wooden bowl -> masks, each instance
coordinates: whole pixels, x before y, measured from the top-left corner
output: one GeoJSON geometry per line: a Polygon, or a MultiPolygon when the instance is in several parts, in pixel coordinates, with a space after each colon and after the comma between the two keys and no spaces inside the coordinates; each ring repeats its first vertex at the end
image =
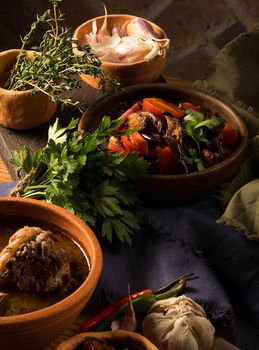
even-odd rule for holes
{"type": "Polygon", "coordinates": [[[129,87],[123,91],[115,94],[108,94],[97,101],[89,107],[82,117],[79,124],[79,129],[91,130],[96,128],[104,115],[106,115],[116,118],[125,110],[135,102],[146,97],[157,97],[176,103],[185,101],[189,101],[207,107],[228,121],[232,126],[238,130],[240,136],[240,140],[238,145],[234,152],[225,160],[218,164],[202,171],[176,175],[146,174],[137,182],[137,188],[141,197],[148,202],[167,203],[183,203],[207,197],[224,183],[232,178],[237,172],[241,164],[245,157],[248,140],[247,128],[236,110],[228,104],[220,99],[208,93],[190,87],[186,87],[181,84],[164,84],[153,83],[149,84],[141,84],[129,87]]]}
{"type": "Polygon", "coordinates": [[[16,349],[27,350],[41,349],[43,346],[47,345],[74,321],[87,303],[94,291],[102,270],[102,253],[98,242],[94,234],[86,224],[74,215],[64,209],[52,204],[42,201],[22,198],[0,197],[0,216],[1,220],[12,220],[17,217],[30,225],[30,220],[42,222],[47,225],[54,226],[63,230],[76,242],[84,253],[89,258],[90,271],[88,275],[81,285],[71,294],[59,302],[40,310],[15,316],[8,316],[0,317],[0,340],[1,348],[7,350],[12,350],[16,349]]]}
{"type": "Polygon", "coordinates": [[[90,332],[82,333],[78,334],[58,345],[57,350],[73,350],[82,342],[85,337],[92,337],[103,340],[107,341],[111,341],[119,345],[123,345],[130,349],[135,350],[158,350],[158,348],[145,337],[138,333],[121,330],[113,330],[115,331],[97,332],[90,332]]]}
{"type": "MultiPolygon", "coordinates": [[[[44,93],[39,91],[33,94],[31,89],[24,91],[16,91],[8,90],[3,87],[10,75],[11,70],[15,64],[17,56],[20,51],[21,50],[15,49],[0,52],[0,98],[1,102],[0,107],[0,124],[7,128],[23,130],[34,128],[42,125],[49,121],[56,111],[57,104],[50,100],[49,96],[44,93]]],[[[27,51],[28,58],[33,58],[33,51],[27,51]]]]}
{"type": "MultiPolygon", "coordinates": [[[[105,71],[108,78],[116,78],[121,83],[126,86],[139,83],[147,83],[156,81],[165,67],[166,60],[166,56],[158,55],[149,61],[140,60],[133,63],[115,63],[104,61],[102,61],[101,68],[105,71]]],[[[78,40],[81,45],[84,41],[84,36],[92,31],[92,22],[96,19],[97,29],[100,29],[105,17],[106,16],[100,16],[89,20],[80,25],[74,32],[73,37],[78,40]]],[[[109,31],[115,26],[121,27],[126,21],[136,18],[136,16],[124,14],[112,14],[107,16],[107,27],[109,31]]],[[[80,76],[83,81],[95,88],[99,88],[99,80],[90,75],[82,74],[80,76]]],[[[149,23],[160,38],[167,38],[167,36],[163,29],[156,25],[156,24],[145,19],[145,21],[149,23]]],[[[74,45],[73,52],[76,54],[80,54],[74,45]]],[[[111,89],[109,85],[106,88],[111,89]]]]}

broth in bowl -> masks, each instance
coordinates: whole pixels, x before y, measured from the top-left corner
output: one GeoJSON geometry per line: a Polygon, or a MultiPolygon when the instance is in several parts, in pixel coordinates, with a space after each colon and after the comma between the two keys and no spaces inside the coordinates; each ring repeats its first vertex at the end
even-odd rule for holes
{"type": "Polygon", "coordinates": [[[42,222],[36,221],[20,220],[18,217],[11,220],[3,220],[1,223],[0,235],[1,239],[0,244],[0,316],[11,316],[23,314],[42,309],[58,302],[68,296],[80,286],[86,278],[89,273],[89,264],[88,259],[75,242],[64,232],[54,226],[47,226],[42,222]]]}

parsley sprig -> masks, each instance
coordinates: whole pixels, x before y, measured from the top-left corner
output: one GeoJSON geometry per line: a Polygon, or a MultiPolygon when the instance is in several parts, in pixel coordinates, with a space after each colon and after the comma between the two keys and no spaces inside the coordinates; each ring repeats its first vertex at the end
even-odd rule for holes
{"type": "Polygon", "coordinates": [[[208,118],[206,119],[203,113],[192,109],[186,109],[186,114],[184,118],[182,123],[183,133],[189,137],[193,140],[193,145],[189,146],[186,150],[186,155],[182,156],[182,160],[187,164],[194,166],[195,170],[200,171],[206,169],[202,158],[201,150],[201,146],[208,145],[210,141],[207,136],[207,132],[212,129],[222,124],[225,124],[226,122],[222,117],[208,118]]]}
{"type": "MultiPolygon", "coordinates": [[[[63,207],[78,216],[93,228],[96,233],[106,238],[111,242],[115,235],[121,241],[130,243],[134,231],[138,229],[142,218],[139,201],[135,189],[135,180],[148,170],[149,163],[136,153],[130,153],[125,156],[120,152],[110,153],[104,145],[111,135],[119,135],[117,131],[123,120],[112,120],[106,116],[94,132],[84,132],[75,130],[78,120],[72,119],[69,125],[64,128],[60,127],[58,120],[49,129],[47,145],[34,153],[24,145],[19,151],[15,151],[11,162],[18,167],[26,174],[11,195],[45,200],[63,207]]],[[[128,134],[136,130],[132,129],[124,132],[128,134]]]]}

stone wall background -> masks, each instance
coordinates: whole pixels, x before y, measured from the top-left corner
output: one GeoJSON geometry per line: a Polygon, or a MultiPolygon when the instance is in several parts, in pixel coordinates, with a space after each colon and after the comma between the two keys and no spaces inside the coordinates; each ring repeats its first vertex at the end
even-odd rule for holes
{"type": "MultiPolygon", "coordinates": [[[[201,76],[210,60],[214,57],[225,44],[241,33],[246,31],[259,21],[259,0],[253,0],[136,0],[103,0],[109,13],[128,13],[149,19],[161,26],[167,33],[172,42],[170,53],[165,71],[165,74],[185,79],[195,79],[201,76]]],[[[47,0],[2,0],[0,10],[0,29],[1,35],[0,50],[20,47],[20,37],[26,34],[37,13],[41,14],[49,5],[47,0]]],[[[104,14],[101,0],[63,0],[60,6],[62,11],[66,14],[66,25],[74,29],[87,19],[104,14]]]]}

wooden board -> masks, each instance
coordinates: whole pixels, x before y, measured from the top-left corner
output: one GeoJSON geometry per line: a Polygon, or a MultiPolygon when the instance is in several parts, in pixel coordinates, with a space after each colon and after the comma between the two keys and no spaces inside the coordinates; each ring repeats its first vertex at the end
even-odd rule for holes
{"type": "Polygon", "coordinates": [[[0,182],[7,182],[12,180],[12,179],[3,161],[1,157],[0,158],[0,182]]]}
{"type": "MultiPolygon", "coordinates": [[[[44,125],[40,127],[29,130],[19,130],[7,129],[0,125],[0,156],[6,167],[12,179],[15,180],[17,179],[16,168],[9,162],[12,158],[13,152],[16,150],[20,150],[23,145],[26,145],[33,151],[45,145],[47,140],[47,133],[49,125],[54,123],[55,118],[59,118],[61,124],[64,125],[72,118],[80,118],[82,114],[76,109],[72,107],[68,108],[67,106],[62,112],[59,105],[53,118],[49,122],[44,125]]],[[[88,106],[93,103],[103,95],[101,91],[95,89],[86,84],[82,83],[82,87],[76,91],[74,91],[70,94],[77,100],[83,102],[88,106]]]]}

